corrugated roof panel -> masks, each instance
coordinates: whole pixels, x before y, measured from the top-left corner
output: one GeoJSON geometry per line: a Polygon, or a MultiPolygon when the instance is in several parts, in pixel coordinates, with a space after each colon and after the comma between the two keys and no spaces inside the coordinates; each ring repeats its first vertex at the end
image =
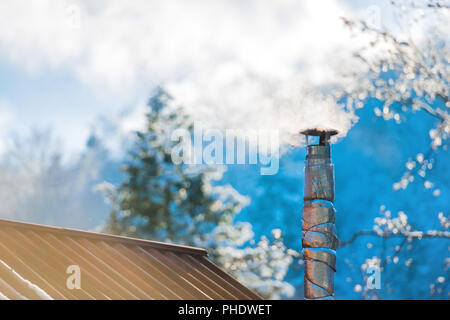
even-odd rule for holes
{"type": "Polygon", "coordinates": [[[0,299],[146,299],[169,299],[200,300],[217,299],[262,299],[215,265],[206,256],[206,251],[198,248],[168,244],[164,243],[61,228],[51,227],[4,220],[0,220],[0,299]],[[68,267],[73,265],[79,266],[81,273],[81,288],[70,290],[67,286],[67,280],[70,275],[66,272],[68,267]]]}

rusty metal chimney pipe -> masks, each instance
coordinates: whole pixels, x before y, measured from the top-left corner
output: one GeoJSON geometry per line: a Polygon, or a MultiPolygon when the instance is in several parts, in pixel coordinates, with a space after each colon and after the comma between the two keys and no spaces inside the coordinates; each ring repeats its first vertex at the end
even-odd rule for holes
{"type": "Polygon", "coordinates": [[[335,130],[314,128],[300,132],[307,136],[307,154],[305,164],[304,201],[302,223],[302,239],[303,255],[305,263],[304,288],[305,299],[334,299],[334,275],[336,271],[336,252],[338,241],[335,225],[335,210],[333,205],[334,197],[334,169],[331,159],[331,153],[329,140],[330,136],[339,133],[335,130]],[[308,144],[308,136],[319,136],[319,144],[308,144]]]}

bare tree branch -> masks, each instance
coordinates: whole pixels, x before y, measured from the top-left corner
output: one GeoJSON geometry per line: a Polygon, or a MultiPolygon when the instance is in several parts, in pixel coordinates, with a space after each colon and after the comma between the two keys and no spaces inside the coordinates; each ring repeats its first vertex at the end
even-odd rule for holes
{"type": "Polygon", "coordinates": [[[431,230],[426,232],[418,231],[404,232],[395,234],[393,233],[379,233],[375,231],[363,230],[364,231],[359,231],[353,234],[353,236],[347,241],[340,241],[339,248],[347,246],[354,242],[356,239],[362,236],[374,236],[382,238],[404,238],[415,239],[436,238],[441,238],[450,239],[450,231],[443,231],[431,230]]]}

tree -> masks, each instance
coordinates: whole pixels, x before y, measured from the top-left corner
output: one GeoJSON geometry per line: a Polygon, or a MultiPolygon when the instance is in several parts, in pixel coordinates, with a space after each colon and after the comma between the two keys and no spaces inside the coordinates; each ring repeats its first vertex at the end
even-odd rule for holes
{"type": "Polygon", "coordinates": [[[192,132],[193,126],[189,118],[183,114],[181,108],[174,106],[170,95],[159,87],[148,103],[147,124],[145,130],[136,132],[136,143],[129,153],[129,158],[124,166],[125,180],[117,187],[106,182],[98,186],[112,206],[110,217],[105,227],[104,232],[140,237],[169,242],[175,242],[207,248],[213,260],[248,286],[268,298],[278,298],[283,294],[293,295],[293,288],[283,280],[288,268],[296,254],[285,247],[279,233],[270,239],[262,237],[255,246],[250,223],[233,223],[235,217],[249,201],[229,185],[221,185],[216,182],[221,179],[224,170],[222,166],[175,164],[171,158],[172,150],[181,141],[172,141],[171,135],[174,130],[182,128],[192,132]]]}
{"type": "Polygon", "coordinates": [[[143,234],[147,237],[169,241],[189,243],[193,243],[196,235],[200,235],[212,230],[214,226],[222,222],[229,222],[232,217],[242,206],[246,200],[238,195],[229,187],[220,187],[211,185],[216,169],[209,167],[191,167],[183,163],[176,165],[172,162],[171,154],[172,150],[180,141],[171,141],[171,133],[178,128],[186,128],[192,132],[192,126],[178,108],[171,105],[171,97],[162,89],[158,89],[155,94],[148,102],[149,110],[147,114],[147,127],[145,131],[136,132],[136,142],[129,154],[129,159],[123,168],[126,178],[117,191],[121,215],[120,220],[123,229],[129,234],[143,234]]]}
{"type": "MultiPolygon", "coordinates": [[[[417,112],[423,119],[422,124],[426,123],[426,117],[432,117],[435,123],[427,130],[431,140],[428,150],[424,150],[409,158],[406,164],[406,171],[397,183],[392,186],[394,192],[405,191],[412,182],[422,181],[425,189],[433,189],[432,195],[438,199],[442,191],[426,177],[435,168],[440,159],[448,163],[448,140],[450,133],[449,92],[450,67],[449,62],[450,50],[447,31],[448,23],[449,6],[439,1],[400,2],[392,1],[393,8],[399,11],[398,20],[404,22],[402,26],[404,30],[419,30],[426,36],[418,39],[410,32],[407,36],[398,34],[388,29],[371,25],[364,21],[355,21],[344,18],[344,23],[349,26],[356,36],[362,36],[371,40],[368,45],[355,52],[355,57],[362,64],[363,69],[348,75],[352,80],[349,85],[341,89],[338,99],[347,99],[349,107],[361,107],[365,105],[374,105],[375,114],[387,121],[408,122],[417,112]]],[[[432,239],[448,241],[450,237],[448,219],[443,212],[436,213],[436,217],[428,219],[439,220],[440,228],[422,230],[410,224],[407,214],[401,210],[395,218],[385,206],[381,206],[381,216],[374,218],[373,230],[357,231],[350,240],[341,242],[341,247],[349,245],[362,236],[381,238],[381,255],[368,258],[360,269],[364,270],[371,265],[376,265],[386,274],[389,265],[395,265],[401,253],[407,250],[405,266],[411,269],[416,259],[412,255],[413,246],[420,248],[420,239],[432,239]],[[391,248],[387,248],[388,240],[395,241],[391,248]]],[[[436,282],[430,285],[430,294],[443,297],[449,282],[448,275],[450,264],[448,258],[444,256],[440,273],[436,278],[436,282]]],[[[368,290],[363,281],[363,285],[358,284],[355,290],[362,293],[364,298],[381,298],[384,292],[376,292],[368,290]]],[[[389,279],[395,279],[394,273],[390,273],[389,279]]],[[[386,280],[386,285],[389,290],[389,284],[386,280]]],[[[449,210],[447,205],[443,210],[449,210]]]]}
{"type": "Polygon", "coordinates": [[[65,157],[63,148],[60,142],[49,129],[32,129],[29,134],[21,135],[14,134],[10,137],[0,161],[0,170],[3,182],[0,186],[0,197],[2,204],[0,215],[3,217],[31,222],[69,227],[86,228],[93,228],[103,220],[101,209],[105,212],[102,197],[92,191],[92,187],[96,184],[103,166],[104,156],[95,145],[90,145],[81,157],[73,158],[65,157]]]}

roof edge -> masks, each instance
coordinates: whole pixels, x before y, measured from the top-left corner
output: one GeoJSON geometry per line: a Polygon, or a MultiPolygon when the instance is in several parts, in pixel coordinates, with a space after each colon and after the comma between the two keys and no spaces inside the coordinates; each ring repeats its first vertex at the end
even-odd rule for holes
{"type": "Polygon", "coordinates": [[[81,237],[99,240],[118,242],[124,244],[130,244],[167,250],[204,256],[209,255],[206,249],[195,247],[175,244],[171,244],[157,241],[122,236],[79,230],[75,229],[52,226],[37,224],[5,219],[0,219],[0,226],[8,226],[12,227],[46,232],[76,237],[81,237]]]}

